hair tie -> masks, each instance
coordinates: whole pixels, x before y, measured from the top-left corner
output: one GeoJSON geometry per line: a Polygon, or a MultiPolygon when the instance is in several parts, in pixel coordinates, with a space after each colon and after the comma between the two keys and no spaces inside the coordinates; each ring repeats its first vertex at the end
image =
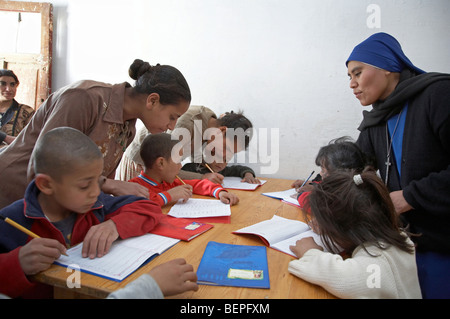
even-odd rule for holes
{"type": "Polygon", "coordinates": [[[360,185],[363,184],[363,180],[360,174],[356,175],[354,175],[353,178],[354,182],[356,185],[360,185]]]}

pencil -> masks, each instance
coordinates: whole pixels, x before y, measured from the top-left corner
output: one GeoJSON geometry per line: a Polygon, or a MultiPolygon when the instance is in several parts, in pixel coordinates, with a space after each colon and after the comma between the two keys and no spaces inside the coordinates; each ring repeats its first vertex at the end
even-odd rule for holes
{"type": "Polygon", "coordinates": [[[314,173],[316,171],[312,171],[312,173],[310,175],[303,183],[300,187],[300,188],[304,186],[309,180],[314,173]]]}
{"type": "Polygon", "coordinates": [[[185,186],[187,184],[177,175],[176,174],[176,178],[181,181],[185,186]]]}
{"type": "MultiPolygon", "coordinates": [[[[7,223],[19,230],[23,232],[31,237],[36,238],[41,238],[41,237],[24,227],[7,217],[1,216],[0,214],[0,219],[4,220],[7,223]]],[[[63,255],[68,256],[66,253],[62,253],[63,255]]]]}
{"type": "Polygon", "coordinates": [[[208,168],[211,173],[215,173],[214,172],[207,163],[204,163],[204,165],[208,168]]]}
{"type": "Polygon", "coordinates": [[[26,228],[17,223],[9,218],[2,216],[0,216],[0,218],[4,220],[4,221],[17,229],[34,238],[39,238],[41,237],[32,232],[26,228]]]}

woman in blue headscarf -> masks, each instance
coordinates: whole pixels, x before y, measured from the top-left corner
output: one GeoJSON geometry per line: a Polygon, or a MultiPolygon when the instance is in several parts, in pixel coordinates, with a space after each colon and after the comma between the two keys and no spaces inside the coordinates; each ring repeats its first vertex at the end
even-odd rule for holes
{"type": "Polygon", "coordinates": [[[417,245],[416,257],[423,298],[450,298],[450,74],[427,73],[413,65],[404,53],[398,41],[387,33],[376,33],[355,47],[346,63],[350,80],[350,88],[363,106],[372,105],[372,110],[363,112],[364,119],[359,127],[361,132],[357,142],[361,149],[375,157],[381,176],[388,187],[396,210],[409,227],[409,231],[421,235],[412,238],[417,245]]]}

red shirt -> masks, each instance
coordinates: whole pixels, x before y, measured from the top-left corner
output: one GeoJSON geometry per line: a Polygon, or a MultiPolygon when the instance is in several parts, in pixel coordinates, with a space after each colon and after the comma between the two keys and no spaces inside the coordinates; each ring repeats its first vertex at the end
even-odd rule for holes
{"type": "MultiPolygon", "coordinates": [[[[156,202],[161,206],[163,206],[171,202],[173,197],[167,191],[175,187],[183,185],[182,182],[176,179],[174,182],[170,183],[165,182],[159,183],[155,181],[149,177],[142,171],[139,176],[128,181],[130,182],[134,182],[144,186],[149,189],[150,199],[156,202]]],[[[211,196],[219,199],[219,193],[222,191],[227,191],[220,185],[212,182],[206,179],[201,180],[197,179],[191,180],[184,180],[185,183],[193,187],[193,193],[198,195],[211,196]]]]}

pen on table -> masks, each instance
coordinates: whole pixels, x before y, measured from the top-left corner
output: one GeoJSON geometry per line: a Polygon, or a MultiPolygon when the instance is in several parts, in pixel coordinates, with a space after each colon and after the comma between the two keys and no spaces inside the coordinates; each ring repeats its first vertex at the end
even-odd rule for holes
{"type": "Polygon", "coordinates": [[[312,171],[312,172],[309,176],[303,183],[299,188],[301,188],[307,183],[314,173],[316,171],[312,171]]]}
{"type": "Polygon", "coordinates": [[[181,181],[185,186],[187,184],[177,175],[176,174],[176,178],[181,181]]]}
{"type": "MultiPolygon", "coordinates": [[[[7,217],[1,216],[0,214],[0,219],[4,220],[7,223],[19,230],[23,232],[31,237],[36,238],[41,238],[41,237],[24,227],[7,217]]],[[[66,253],[62,253],[63,255],[68,256],[66,253]]]]}

